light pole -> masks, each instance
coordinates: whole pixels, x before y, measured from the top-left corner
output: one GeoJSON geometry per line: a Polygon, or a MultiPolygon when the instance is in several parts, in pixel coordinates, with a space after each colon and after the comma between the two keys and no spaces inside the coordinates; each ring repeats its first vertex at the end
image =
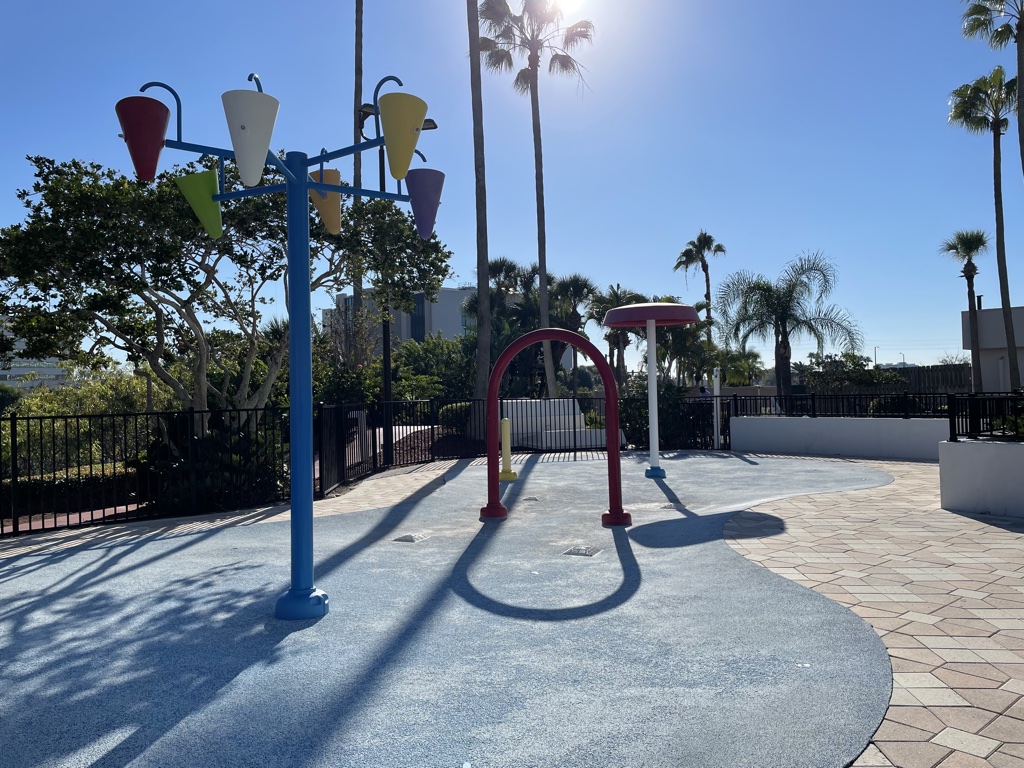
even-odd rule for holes
{"type": "Polygon", "coordinates": [[[166,147],[219,158],[219,168],[175,180],[208,232],[215,239],[222,234],[220,202],[279,192],[286,193],[289,359],[291,516],[291,587],[276,601],[275,616],[281,619],[312,619],[328,613],[328,596],[314,585],[312,511],[313,491],[312,368],[309,221],[310,195],[320,198],[317,209],[326,201],[340,203],[341,193],[412,203],[419,233],[432,230],[440,193],[439,172],[426,169],[407,171],[426,113],[426,103],[410,94],[390,93],[378,99],[379,84],[373,102],[378,115],[385,99],[384,134],[370,140],[310,158],[303,152],[287,152],[283,161],[269,149],[279,101],[264,93],[258,75],[249,75],[257,91],[227,91],[222,97],[233,149],[227,149],[184,142],[181,135],[181,102],[176,92],[164,83],[150,82],[140,88],[161,87],[173,96],[177,110],[177,139],[165,139],[170,111],[162,102],[147,96],[130,96],[118,102],[116,110],[139,180],[153,181],[162,147],[166,147]],[[324,183],[323,164],[337,159],[388,144],[391,174],[397,179],[406,178],[409,196],[324,183]],[[246,190],[224,191],[224,160],[234,160],[246,190]],[[274,165],[286,179],[283,184],[259,186],[266,165],[274,165]],[[308,169],[319,165],[321,173],[313,181],[308,169]],[[414,173],[430,175],[414,180],[414,173]]]}
{"type": "Polygon", "coordinates": [[[874,364],[876,368],[877,366],[877,353],[878,345],[874,346],[874,364]]]}
{"type": "MultiPolygon", "coordinates": [[[[383,438],[382,442],[383,462],[387,468],[394,464],[393,452],[394,438],[393,422],[391,353],[392,349],[391,336],[390,301],[385,301],[382,307],[382,323],[381,346],[382,352],[382,404],[383,438]]],[[[362,125],[370,117],[374,117],[375,134],[378,139],[381,135],[381,118],[378,102],[380,89],[387,82],[392,81],[402,88],[403,82],[395,76],[387,76],[376,84],[372,104],[363,104],[359,111],[362,125]]],[[[379,192],[385,192],[385,146],[381,143],[378,154],[379,192]]],[[[425,117],[420,130],[433,130],[437,128],[435,121],[425,117]]],[[[402,191],[400,178],[398,184],[398,192],[402,191]]],[[[425,160],[422,153],[413,151],[425,160]]],[[[424,238],[429,238],[429,232],[424,238]]]]}
{"type": "Polygon", "coordinates": [[[902,366],[905,367],[906,365],[905,358],[905,354],[901,352],[902,366]]]}

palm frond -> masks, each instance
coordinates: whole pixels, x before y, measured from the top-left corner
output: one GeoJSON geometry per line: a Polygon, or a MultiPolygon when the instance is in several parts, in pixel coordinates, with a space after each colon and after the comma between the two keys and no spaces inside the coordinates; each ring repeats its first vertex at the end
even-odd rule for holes
{"type": "Polygon", "coordinates": [[[505,0],[483,0],[478,7],[478,14],[481,22],[487,29],[491,33],[497,32],[501,27],[508,25],[513,16],[510,8],[505,0]]]}
{"type": "Polygon", "coordinates": [[[484,55],[484,61],[486,68],[497,72],[513,70],[513,58],[511,53],[507,50],[499,48],[496,48],[485,51],[484,55]]]}
{"type": "Polygon", "coordinates": [[[564,29],[562,46],[566,51],[570,50],[584,42],[593,42],[594,27],[593,23],[588,20],[581,20],[564,29]]]}
{"type": "Polygon", "coordinates": [[[580,67],[577,61],[571,55],[560,53],[553,53],[549,60],[549,73],[581,76],[580,67]]]}
{"type": "Polygon", "coordinates": [[[529,67],[525,67],[518,72],[513,82],[513,87],[515,91],[521,95],[525,95],[530,93],[532,85],[532,77],[529,67]]]}

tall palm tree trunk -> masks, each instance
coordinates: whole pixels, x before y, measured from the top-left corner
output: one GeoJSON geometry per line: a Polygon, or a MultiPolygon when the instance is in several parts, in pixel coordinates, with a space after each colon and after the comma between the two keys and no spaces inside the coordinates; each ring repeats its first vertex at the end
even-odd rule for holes
{"type": "Polygon", "coordinates": [[[788,336],[779,334],[777,329],[776,333],[775,352],[777,394],[779,398],[779,407],[785,407],[783,400],[792,393],[792,385],[791,360],[792,351],[788,336]]]}
{"type": "MultiPolygon", "coordinates": [[[[546,258],[546,235],[541,126],[539,100],[539,52],[531,51],[529,58],[531,106],[533,129],[535,169],[537,221],[540,323],[542,328],[550,327],[548,284],[546,258]]],[[[544,369],[548,396],[553,398],[557,395],[552,349],[549,341],[543,341],[544,369]]]]}
{"type": "Polygon", "coordinates": [[[973,260],[969,260],[964,269],[964,274],[967,284],[969,307],[969,328],[971,348],[972,372],[972,392],[977,393],[983,392],[983,385],[981,375],[981,367],[980,344],[977,313],[977,303],[975,294],[974,281],[976,269],[973,260]]]}
{"type": "Polygon", "coordinates": [[[712,343],[712,333],[711,324],[712,320],[711,309],[711,291],[709,267],[705,259],[701,264],[705,279],[706,290],[705,294],[706,310],[706,318],[708,326],[706,330],[706,340],[709,345],[712,343]]]}
{"type": "MultiPolygon", "coordinates": [[[[1015,30],[1015,48],[1017,68],[1017,105],[1024,104],[1024,15],[1020,15],[1016,21],[1015,30]]],[[[1018,118],[1017,125],[1018,141],[1022,172],[1024,172],[1024,121],[1018,118]]]]}
{"type": "MultiPolygon", "coordinates": [[[[362,138],[360,111],[362,102],[363,58],[363,28],[364,0],[355,0],[354,80],[353,103],[353,115],[354,123],[353,144],[359,144],[362,138]]],[[[348,319],[348,327],[346,331],[347,353],[352,363],[357,365],[363,362],[357,358],[360,345],[355,342],[355,329],[363,307],[363,296],[362,275],[356,275],[353,284],[353,310],[352,317],[348,319]]],[[[361,153],[357,152],[353,156],[353,183],[356,188],[361,188],[361,153]]]]}
{"type": "Polygon", "coordinates": [[[1010,389],[1015,390],[1020,388],[1021,384],[1013,322],[1012,305],[1010,299],[1005,247],[1003,205],[1001,183],[1001,147],[999,126],[993,126],[993,167],[996,231],[996,253],[1000,293],[1006,340],[1010,383],[1010,389]]]}
{"type": "Polygon", "coordinates": [[[474,398],[481,399],[486,397],[490,370],[491,324],[487,220],[484,139],[480,55],[479,22],[477,0],[467,0],[467,11],[473,132],[477,239],[477,318],[476,375],[474,389],[474,398]]]}

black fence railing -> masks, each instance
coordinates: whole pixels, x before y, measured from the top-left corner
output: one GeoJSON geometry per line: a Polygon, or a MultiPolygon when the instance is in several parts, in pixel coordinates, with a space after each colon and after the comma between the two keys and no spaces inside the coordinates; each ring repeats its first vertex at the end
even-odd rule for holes
{"type": "Polygon", "coordinates": [[[770,396],[726,396],[721,399],[730,403],[729,410],[730,415],[745,416],[770,416],[850,417],[859,418],[877,417],[894,418],[947,418],[947,394],[902,392],[894,394],[868,394],[854,393],[793,395],[780,397],[770,396]]]}
{"type": "Polygon", "coordinates": [[[245,508],[279,501],[289,497],[287,427],[286,411],[267,409],[60,416],[9,416],[0,421],[0,536],[93,524],[245,508]]]}
{"type": "MultiPolygon", "coordinates": [[[[0,536],[99,523],[247,508],[285,501],[290,495],[288,411],[265,409],[73,416],[9,416],[0,421],[0,536]]],[[[718,448],[729,449],[731,416],[761,416],[950,418],[951,434],[1021,439],[1020,399],[901,393],[896,395],[814,394],[780,398],[765,396],[723,396],[716,398],[659,398],[659,450],[715,449],[715,411],[719,412],[718,448]]],[[[484,400],[433,400],[393,402],[393,467],[486,455],[484,400]]],[[[382,407],[375,404],[322,404],[316,409],[313,436],[315,494],[321,499],[341,485],[387,468],[382,451],[384,431],[382,407]]],[[[608,446],[606,400],[600,396],[542,400],[502,399],[500,416],[511,419],[512,448],[517,451],[568,452],[603,450],[608,446]]],[[[620,398],[620,445],[649,449],[648,403],[646,396],[620,398]]]]}
{"type": "Polygon", "coordinates": [[[949,440],[955,442],[962,438],[1024,442],[1024,394],[997,393],[973,395],[951,394],[947,396],[947,409],[950,429],[949,440]]]}

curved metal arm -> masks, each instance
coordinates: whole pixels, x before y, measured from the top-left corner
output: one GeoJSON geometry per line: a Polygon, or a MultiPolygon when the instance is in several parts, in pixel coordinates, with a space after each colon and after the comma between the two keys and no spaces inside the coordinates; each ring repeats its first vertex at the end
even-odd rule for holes
{"type": "Polygon", "coordinates": [[[176,122],[177,136],[177,141],[182,142],[182,125],[181,102],[180,98],[174,89],[164,83],[156,81],[152,81],[145,84],[140,88],[140,92],[144,92],[151,87],[159,87],[168,91],[174,98],[176,105],[177,118],[176,122]]]}
{"type": "Polygon", "coordinates": [[[250,82],[255,82],[258,92],[263,93],[263,88],[260,79],[257,73],[250,73],[247,79],[250,82]]]}
{"type": "Polygon", "coordinates": [[[400,87],[404,87],[403,82],[398,77],[389,75],[381,79],[375,87],[373,95],[374,116],[375,124],[375,137],[379,139],[381,135],[380,116],[378,102],[378,98],[380,90],[385,83],[389,82],[394,82],[400,87]]]}

